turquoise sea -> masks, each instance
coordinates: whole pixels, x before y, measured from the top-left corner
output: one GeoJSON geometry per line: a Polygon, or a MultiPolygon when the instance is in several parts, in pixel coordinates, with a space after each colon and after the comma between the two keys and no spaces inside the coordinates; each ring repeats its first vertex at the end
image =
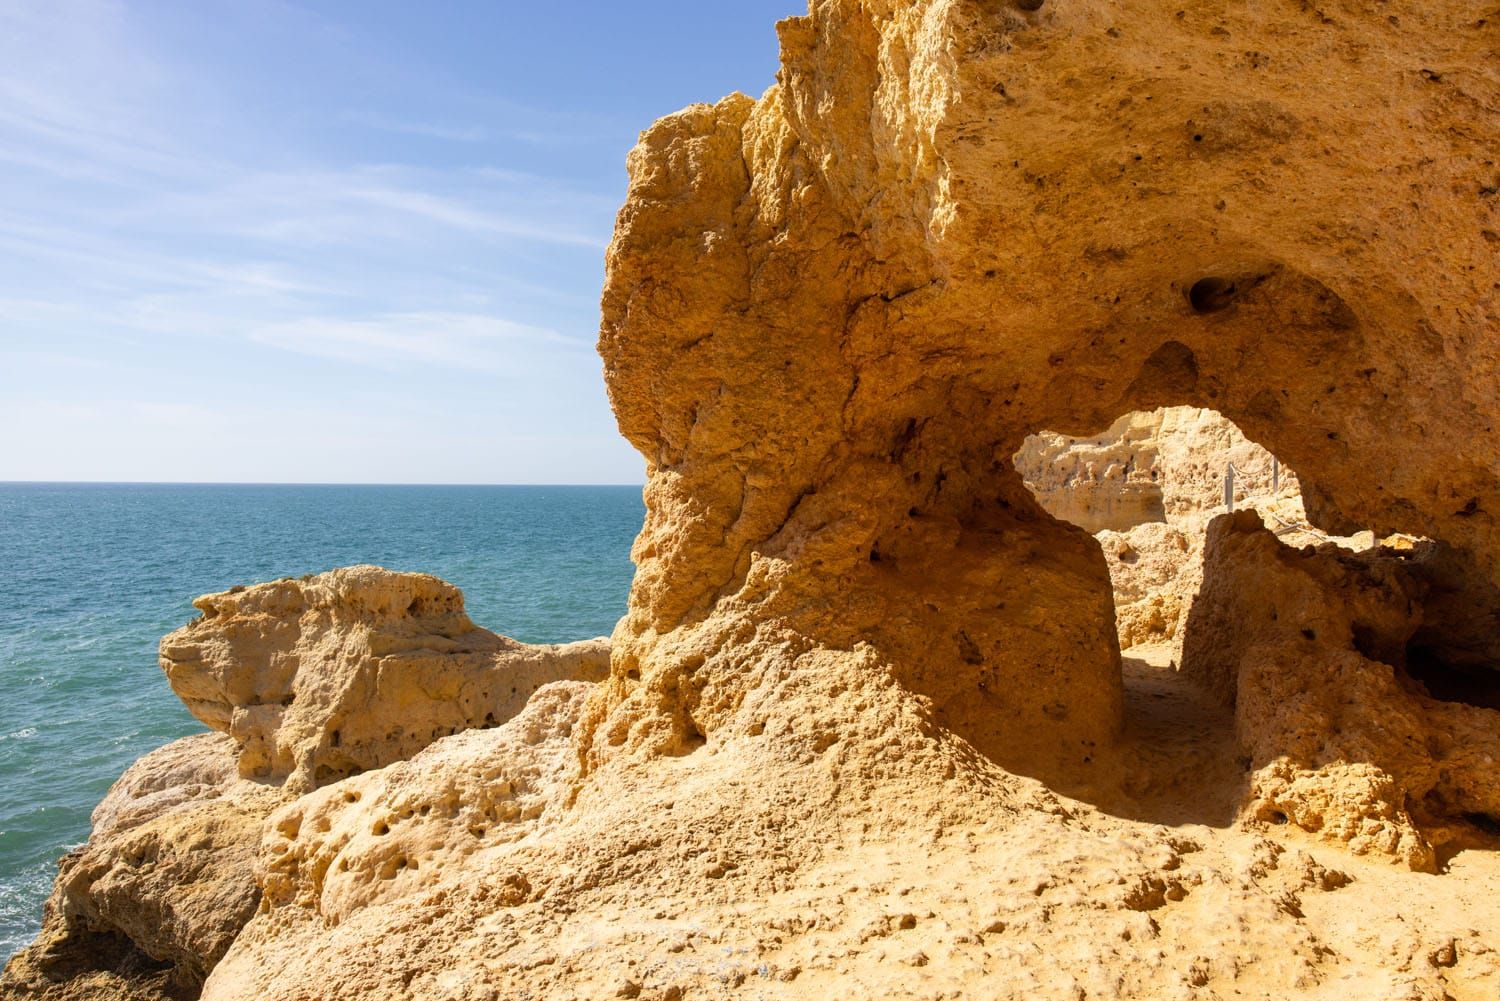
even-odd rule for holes
{"type": "Polygon", "coordinates": [[[116,777],[141,754],[202,728],[171,693],[155,662],[159,637],[193,618],[192,597],[229,587],[360,563],[435,574],[463,588],[471,617],[485,627],[523,640],[547,643],[608,634],[622,613],[633,570],[627,553],[644,515],[640,487],[499,487],[0,484],[0,880],[0,961],[34,937],[59,855],[88,836],[90,812],[116,777]]]}

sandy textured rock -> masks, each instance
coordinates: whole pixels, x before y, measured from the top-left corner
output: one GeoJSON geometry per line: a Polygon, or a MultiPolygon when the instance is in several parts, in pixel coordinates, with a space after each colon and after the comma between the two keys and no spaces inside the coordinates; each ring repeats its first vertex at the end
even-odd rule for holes
{"type": "Polygon", "coordinates": [[[238,778],[233,741],[218,733],[183,738],[141,758],[116,783],[94,812],[91,839],[62,859],[40,939],[7,966],[0,991],[48,999],[191,996],[254,913],[261,895],[254,870],[261,823],[284,797],[279,790],[238,778]]]}
{"type": "MultiPolygon", "coordinates": [[[[1445,779],[1437,748],[1413,752],[1443,711],[1367,662],[1351,625],[1370,618],[1420,653],[1427,687],[1463,675],[1490,689],[1497,639],[1495,251],[1496,23],[1471,3],[1167,5],[1145,0],[1050,2],[1031,12],[997,0],[817,0],[809,16],[782,21],[779,82],[758,101],[739,95],[668,116],[642,135],[608,261],[600,349],[620,429],[648,460],[647,510],[627,616],[614,631],[609,677],[582,701],[564,685],[493,731],[441,736],[450,723],[419,716],[430,746],[403,765],[382,698],[327,697],[301,673],[330,663],[341,680],[365,678],[386,648],[465,659],[471,629],[445,598],[427,606],[286,583],[210,601],[215,616],[170,642],[178,692],[246,744],[240,764],[294,777],[298,794],[261,841],[264,903],[204,984],[205,999],[919,997],[1492,999],[1500,986],[1500,844],[1486,829],[1494,764],[1473,755],[1445,779]],[[1183,673],[1118,651],[1108,563],[1094,537],[1047,514],[1011,461],[1031,433],[1098,434],[1124,414],[1170,405],[1213,407],[1296,469],[1315,526],[1429,536],[1418,596],[1402,573],[1316,555],[1275,576],[1330,636],[1288,661],[1304,623],[1251,627],[1275,600],[1260,578],[1208,589],[1224,650],[1183,673]],[[1357,770],[1377,770],[1441,815],[1366,832],[1357,770]],[[1445,841],[1440,876],[1388,864],[1436,823],[1467,826],[1469,842],[1445,841]],[[333,730],[366,749],[369,762],[338,757],[333,730]]],[[[1247,566],[1271,574],[1282,543],[1247,532],[1247,566]]]]}
{"type": "Polygon", "coordinates": [[[58,882],[69,916],[91,926],[118,930],[154,959],[173,963],[186,979],[200,981],[220,958],[256,908],[260,894],[252,869],[261,821],[285,796],[280,790],[239,779],[234,766],[233,743],[216,734],[185,738],[143,758],[129,769],[96,811],[91,841],[63,861],[58,882]]]}
{"type": "MultiPolygon", "coordinates": [[[[1235,706],[1235,727],[1254,769],[1248,808],[1260,819],[1290,822],[1362,852],[1390,854],[1419,869],[1432,869],[1447,842],[1472,843],[1476,832],[1461,820],[1500,817],[1500,709],[1434,698],[1422,681],[1433,668],[1413,659],[1412,641],[1422,622],[1427,562],[1437,546],[1351,554],[1333,545],[1295,550],[1280,543],[1251,511],[1218,518],[1210,528],[1203,590],[1192,611],[1183,656],[1183,671],[1235,706]]],[[[1443,695],[1444,673],[1439,667],[1432,682],[1443,695]]]]}
{"type": "Polygon", "coordinates": [[[539,689],[519,715],[497,730],[474,730],[436,743],[409,760],[345,781],[294,801],[271,818],[263,853],[268,865],[263,881],[268,909],[297,904],[335,924],[357,910],[425,890],[428,872],[459,865],[471,855],[526,838],[567,803],[567,781],[577,769],[570,736],[592,685],[580,682],[557,682],[539,689]]]}
{"type": "Polygon", "coordinates": [[[497,907],[513,906],[530,898],[533,890],[523,874],[507,872],[503,860],[516,845],[554,823],[568,801],[568,779],[577,771],[571,733],[592,685],[560,681],[538,690],[523,712],[496,730],[475,730],[436,742],[412,759],[329,786],[285,806],[270,819],[263,844],[264,913],[215,982],[234,985],[232,993],[253,996],[288,986],[278,960],[290,937],[315,941],[328,930],[368,911],[395,912],[406,906],[419,906],[455,871],[467,872],[466,880],[485,874],[484,891],[497,907]]]}
{"type": "Polygon", "coordinates": [[[599,680],[607,670],[609,647],[605,639],[550,646],[530,646],[474,626],[465,613],[461,591],[435,577],[352,566],[299,580],[289,579],[202,597],[193,602],[203,616],[161,641],[161,664],[174,690],[201,721],[232,736],[240,747],[239,770],[246,777],[280,782],[301,793],[336,779],[410,757],[435,739],[474,727],[497,725],[516,713],[538,687],[556,680],[599,680]]]}

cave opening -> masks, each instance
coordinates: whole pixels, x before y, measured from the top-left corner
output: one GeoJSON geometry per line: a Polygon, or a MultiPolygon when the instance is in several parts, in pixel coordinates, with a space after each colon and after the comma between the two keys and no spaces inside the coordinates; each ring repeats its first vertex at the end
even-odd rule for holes
{"type": "Polygon", "coordinates": [[[1493,848],[1500,811],[1491,758],[1500,685],[1469,601],[1455,584],[1455,551],[1437,540],[1341,525],[1340,536],[1311,523],[1302,491],[1315,489],[1216,410],[1176,407],[1126,414],[1098,434],[1074,437],[1044,430],[1027,438],[1012,461],[1043,511],[1088,532],[1098,544],[1109,573],[1120,654],[1127,809],[1151,811],[1158,821],[1230,822],[1238,814],[1318,830],[1325,820],[1280,782],[1277,770],[1293,766],[1312,776],[1328,765],[1392,776],[1392,808],[1417,835],[1390,850],[1427,869],[1460,848],[1493,848]],[[1185,809],[1181,790],[1195,790],[1185,809]]]}
{"type": "Polygon", "coordinates": [[[1432,636],[1423,631],[1412,637],[1403,650],[1402,668],[1406,677],[1420,685],[1425,694],[1436,700],[1496,710],[1500,710],[1500,674],[1477,666],[1456,663],[1435,645],[1432,636]]]}
{"type": "MultiPolygon", "coordinates": [[[[1297,474],[1218,412],[1189,406],[1126,413],[1100,432],[1080,437],[1044,430],[1028,436],[1012,460],[1026,487],[1047,515],[1087,531],[1098,545],[1108,570],[1119,650],[1123,763],[1117,791],[1098,793],[1113,808],[1158,822],[1230,825],[1240,810],[1248,764],[1237,741],[1234,708],[1182,668],[1190,614],[1202,583],[1209,522],[1228,511],[1253,509],[1266,527],[1288,546],[1319,545],[1331,538],[1309,523],[1297,474]]],[[[1345,544],[1373,543],[1368,535],[1345,544]]]]}
{"type": "Polygon", "coordinates": [[[1253,509],[1284,544],[1297,547],[1333,541],[1358,550],[1375,544],[1371,531],[1340,539],[1309,523],[1297,474],[1216,411],[1187,406],[1126,413],[1097,435],[1073,436],[1045,430],[1029,436],[1013,459],[1027,487],[1048,515],[1084,529],[1098,540],[1109,567],[1121,650],[1126,657],[1174,664],[1179,661],[1188,612],[1202,578],[1202,551],[1208,522],[1227,511],[1253,509]]]}

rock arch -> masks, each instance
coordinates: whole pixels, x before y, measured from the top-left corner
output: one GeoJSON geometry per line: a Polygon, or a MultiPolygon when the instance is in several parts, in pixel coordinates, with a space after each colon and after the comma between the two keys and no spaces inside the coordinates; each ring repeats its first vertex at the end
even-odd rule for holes
{"type": "Polygon", "coordinates": [[[1497,657],[1495,508],[1500,439],[1494,433],[1496,287],[1492,217],[1493,154],[1482,137],[1444,128],[1444,116],[1493,97],[1494,81],[1461,74],[1435,85],[1414,61],[1444,58],[1478,66],[1479,31],[1446,6],[1410,12],[1405,34],[1357,4],[1321,20],[1305,11],[1213,8],[1181,14],[1150,3],[1050,3],[1031,13],[980,0],[878,4],[828,0],[780,24],[784,67],[760,101],[738,96],[685,110],[648,130],[630,159],[631,187],[609,255],[600,348],[620,428],[648,460],[647,521],[634,549],[639,568],[628,615],[616,632],[613,679],[594,704],[581,749],[591,768],[628,749],[684,754],[707,742],[772,735],[810,753],[888,713],[916,713],[935,741],[954,737],[1003,762],[1085,762],[1120,726],[1119,674],[1105,566],[1090,538],[1042,513],[1008,460],[1031,432],[1093,433],[1124,412],[1177,404],[1214,408],[1300,471],[1313,522],[1440,538],[1451,570],[1431,611],[1454,658],[1491,670],[1497,657]],[[1268,17],[1288,42],[1284,54],[1254,58],[1224,40],[1263,30],[1268,17]],[[1331,60],[1349,85],[1310,101],[1304,70],[1331,60]],[[826,719],[777,718],[790,692],[824,695],[826,719]]]}

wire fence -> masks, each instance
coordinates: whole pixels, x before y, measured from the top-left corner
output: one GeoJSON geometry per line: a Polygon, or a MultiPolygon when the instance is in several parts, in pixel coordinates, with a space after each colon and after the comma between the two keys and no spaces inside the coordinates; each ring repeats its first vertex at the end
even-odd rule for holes
{"type": "MultiPolygon", "coordinates": [[[[1226,471],[1223,482],[1224,505],[1228,511],[1233,511],[1235,503],[1235,487],[1237,479],[1248,482],[1249,478],[1230,461],[1226,463],[1226,471]]],[[[1279,459],[1272,455],[1272,466],[1270,480],[1270,495],[1275,496],[1280,491],[1280,470],[1279,459]]],[[[1247,488],[1246,501],[1252,500],[1255,495],[1249,493],[1247,488]]]]}
{"type": "MultiPolygon", "coordinates": [[[[1277,512],[1268,508],[1264,512],[1281,527],[1273,529],[1275,535],[1280,536],[1296,532],[1306,534],[1325,542],[1336,543],[1336,539],[1304,521],[1288,521],[1277,512]]],[[[1229,512],[1235,511],[1235,489],[1237,481],[1246,485],[1247,491],[1244,500],[1247,504],[1260,496],[1249,492],[1248,484],[1250,479],[1231,462],[1227,462],[1224,480],[1224,505],[1229,512]]],[[[1280,492],[1281,476],[1279,460],[1273,456],[1270,480],[1270,498],[1274,498],[1280,492]]]]}

